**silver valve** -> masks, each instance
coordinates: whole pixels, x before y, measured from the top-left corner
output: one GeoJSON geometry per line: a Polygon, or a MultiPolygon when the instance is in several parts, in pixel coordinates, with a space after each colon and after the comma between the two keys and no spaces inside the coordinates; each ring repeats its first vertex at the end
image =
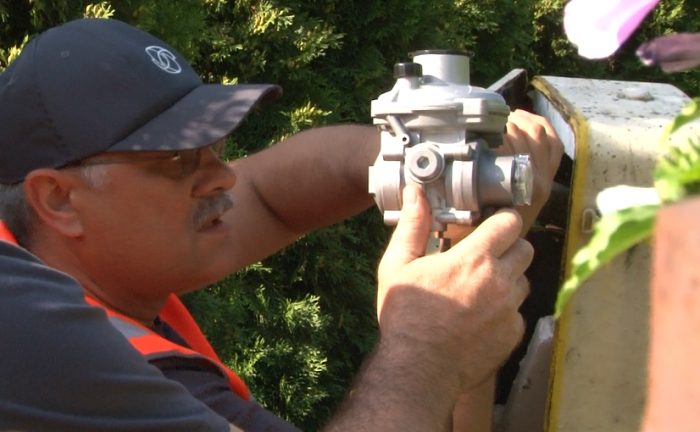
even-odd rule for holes
{"type": "Polygon", "coordinates": [[[381,151],[374,165],[370,167],[369,190],[383,214],[385,224],[396,225],[400,217],[401,195],[405,184],[416,184],[423,189],[431,206],[433,234],[426,255],[450,248],[443,236],[448,224],[475,225],[479,223],[488,209],[518,205],[529,205],[531,201],[533,176],[529,155],[525,154],[498,157],[494,150],[503,144],[503,134],[510,110],[501,95],[469,84],[469,56],[467,52],[448,50],[428,50],[410,53],[413,62],[395,64],[394,75],[397,80],[392,90],[372,101],[371,110],[374,123],[381,130],[381,151]]]}

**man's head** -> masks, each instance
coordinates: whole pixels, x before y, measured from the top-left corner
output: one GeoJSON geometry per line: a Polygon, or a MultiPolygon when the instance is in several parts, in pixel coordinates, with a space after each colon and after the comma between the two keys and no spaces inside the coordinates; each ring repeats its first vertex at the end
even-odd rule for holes
{"type": "Polygon", "coordinates": [[[226,193],[235,184],[235,175],[217,157],[218,148],[258,101],[277,97],[281,90],[275,85],[205,85],[179,53],[162,41],[127,24],[115,20],[87,19],[68,23],[45,32],[27,44],[21,54],[0,77],[0,216],[23,245],[32,247],[35,235],[46,231],[64,238],[78,249],[71,251],[84,260],[94,257],[96,266],[106,266],[105,260],[121,260],[126,265],[152,246],[152,268],[160,270],[184,265],[170,262],[184,260],[211,246],[212,239],[201,235],[203,231],[212,234],[211,218],[232,206],[226,193]]]}
{"type": "Polygon", "coordinates": [[[259,99],[278,95],[280,88],[270,85],[203,85],[199,77],[176,51],[160,40],[127,24],[115,20],[85,19],[70,22],[47,31],[28,43],[20,55],[0,77],[0,172],[0,184],[13,184],[21,181],[35,168],[56,168],[104,152],[182,150],[206,146],[228,135],[242,120],[259,99]]]}

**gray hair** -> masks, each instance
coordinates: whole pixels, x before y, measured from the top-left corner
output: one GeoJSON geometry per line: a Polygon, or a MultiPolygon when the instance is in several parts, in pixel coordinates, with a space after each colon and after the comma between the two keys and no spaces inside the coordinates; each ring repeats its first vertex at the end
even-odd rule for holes
{"type": "MultiPolygon", "coordinates": [[[[10,185],[0,184],[0,218],[7,228],[13,235],[21,247],[28,248],[37,222],[37,215],[28,200],[24,190],[24,182],[10,185]]],[[[107,167],[103,165],[92,165],[76,168],[87,186],[94,189],[103,189],[108,183],[109,179],[107,167]]]]}
{"type": "Polygon", "coordinates": [[[24,189],[24,182],[11,185],[0,184],[0,218],[8,229],[14,236],[20,246],[27,248],[29,244],[31,232],[36,220],[36,214],[27,199],[24,189]]]}

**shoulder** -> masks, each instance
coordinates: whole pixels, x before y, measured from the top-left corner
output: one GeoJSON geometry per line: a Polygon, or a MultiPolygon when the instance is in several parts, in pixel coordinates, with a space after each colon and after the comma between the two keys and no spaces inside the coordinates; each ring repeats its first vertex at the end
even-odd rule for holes
{"type": "Polygon", "coordinates": [[[109,322],[104,312],[85,303],[81,286],[72,278],[47,266],[27,251],[0,240],[0,314],[3,318],[3,330],[0,334],[0,346],[13,348],[4,351],[0,361],[0,430],[67,431],[78,432],[116,430],[131,431],[142,430],[146,423],[152,431],[229,431],[228,423],[191,396],[180,386],[165,378],[142,358],[109,322]]]}
{"type": "Polygon", "coordinates": [[[68,276],[47,266],[35,256],[24,249],[4,241],[0,241],[0,274],[2,277],[0,281],[3,287],[15,287],[20,283],[24,285],[29,281],[35,283],[48,284],[52,284],[59,288],[58,292],[47,293],[47,295],[67,295],[80,296],[82,291],[75,281],[68,276]]]}

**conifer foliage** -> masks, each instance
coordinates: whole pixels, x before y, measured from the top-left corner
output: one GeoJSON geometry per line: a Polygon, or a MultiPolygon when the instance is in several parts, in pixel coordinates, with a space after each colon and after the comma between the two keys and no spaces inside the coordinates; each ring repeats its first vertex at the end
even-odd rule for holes
{"type": "MultiPolygon", "coordinates": [[[[284,89],[284,97],[253,114],[228,142],[227,157],[238,158],[262,149],[294,133],[314,126],[349,122],[370,123],[369,102],[392,87],[391,65],[407,58],[407,53],[418,49],[447,48],[473,51],[472,82],[485,87],[515,67],[527,68],[531,76],[537,74],[660,81],[670,79],[692,95],[697,87],[699,71],[670,77],[639,66],[634,57],[635,42],[608,61],[578,61],[574,48],[566,42],[560,23],[565,0],[267,0],[121,0],[117,1],[61,0],[0,0],[0,72],[15,58],[28,39],[47,28],[80,17],[114,18],[126,21],[160,37],[180,51],[207,82],[244,83],[278,82],[284,89]]],[[[184,299],[226,363],[241,374],[261,403],[305,430],[318,430],[330,416],[377,337],[375,302],[375,270],[389,233],[374,208],[343,223],[309,234],[279,253],[184,299]]],[[[659,31],[700,31],[698,8],[689,0],[665,0],[633,41],[649,39],[659,31]]]]}

